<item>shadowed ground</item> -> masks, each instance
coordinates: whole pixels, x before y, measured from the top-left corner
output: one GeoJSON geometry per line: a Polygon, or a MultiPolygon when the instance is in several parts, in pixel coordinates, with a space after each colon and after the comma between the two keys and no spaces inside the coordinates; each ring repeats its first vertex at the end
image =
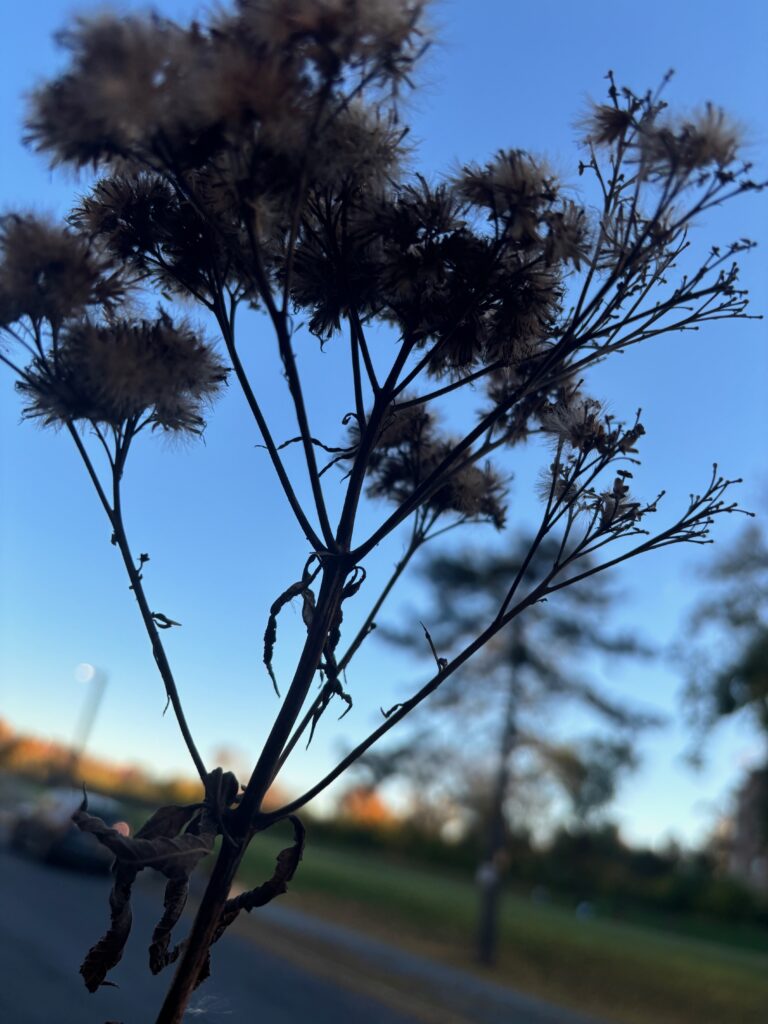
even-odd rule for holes
{"type": "MultiPolygon", "coordinates": [[[[247,919],[221,941],[214,951],[213,976],[198,992],[188,1014],[190,1021],[259,1021],[263,1024],[294,1024],[305,1019],[315,1024],[409,1024],[438,1021],[448,1024],[589,1024],[588,1020],[419,957],[410,956],[389,945],[275,904],[255,922],[247,919]],[[373,971],[356,969],[365,960],[373,971]]],[[[0,1019],[11,1024],[98,1024],[108,1020],[129,1024],[149,1024],[168,983],[168,975],[152,978],[146,964],[146,947],[162,901],[162,890],[149,877],[135,887],[133,929],[124,959],[112,975],[119,988],[103,988],[93,996],[87,993],[76,970],[84,953],[106,928],[109,879],[48,867],[2,852],[0,856],[1,901],[0,933],[3,983],[0,987],[0,1019]]]]}
{"type": "MultiPolygon", "coordinates": [[[[105,987],[92,996],[85,990],[77,968],[86,949],[102,934],[107,920],[109,879],[46,867],[3,852],[0,856],[2,983],[0,987],[0,1019],[8,1024],[101,1024],[108,1019],[128,1024],[149,1024],[168,984],[169,976],[152,977],[146,964],[146,949],[153,924],[161,905],[161,890],[153,884],[137,885],[134,903],[134,925],[125,957],[112,976],[120,988],[105,987]]],[[[190,1021],[260,1021],[264,1024],[292,1024],[305,1019],[317,1024],[364,1021],[368,1024],[414,1024],[416,1018],[394,1011],[388,1006],[311,974],[237,936],[229,936],[216,951],[213,976],[199,991],[188,1014],[190,1021]]]]}

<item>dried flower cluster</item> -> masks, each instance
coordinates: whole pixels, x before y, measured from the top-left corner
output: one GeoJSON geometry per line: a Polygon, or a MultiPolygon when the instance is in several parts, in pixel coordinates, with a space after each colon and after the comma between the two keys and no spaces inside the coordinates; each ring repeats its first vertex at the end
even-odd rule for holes
{"type": "Polygon", "coordinates": [[[154,15],[76,19],[59,40],[70,55],[67,69],[32,95],[27,139],[55,163],[94,167],[100,176],[63,228],[28,215],[6,217],[0,238],[0,324],[7,342],[0,359],[16,373],[29,415],[68,429],[87,467],[126,569],[170,703],[207,794],[212,776],[196,747],[159,631],[176,623],[150,607],[141,570],[122,523],[120,485],[133,442],[144,427],[197,433],[205,405],[220,391],[230,364],[309,553],[302,576],[274,601],[265,639],[265,661],[270,672],[277,612],[300,596],[307,633],[293,676],[248,783],[237,800],[206,799],[226,840],[158,1021],[178,1024],[193,988],[206,974],[209,948],[227,922],[229,887],[243,850],[254,834],[302,807],[526,608],[564,586],[643,552],[681,541],[704,542],[714,516],[736,509],[722,497],[730,482],[716,475],[674,524],[653,534],[642,525],[657,506],[631,497],[628,482],[642,425],[621,426],[580,389],[585,370],[612,354],[663,334],[748,315],[734,257],[752,243],[714,247],[695,271],[682,276],[675,268],[693,218],[736,195],[760,188],[738,156],[738,133],[714,106],[687,121],[668,118],[658,94],[637,95],[610,82],[608,103],[594,107],[587,119],[581,173],[593,174],[601,195],[597,211],[577,202],[540,159],[512,148],[432,183],[411,168],[397,101],[425,47],[425,0],[238,0],[231,9],[185,27],[154,15]],[[539,433],[549,438],[556,452],[541,488],[545,512],[529,556],[493,620],[451,660],[437,659],[435,676],[308,792],[275,813],[262,811],[263,796],[303,734],[312,734],[334,695],[350,701],[344,672],[374,626],[379,610],[416,551],[439,532],[476,520],[504,527],[507,460],[519,442],[539,433]],[[348,350],[351,386],[344,439],[318,439],[312,432],[306,380],[293,342],[301,324],[322,341],[348,350]],[[257,309],[272,328],[297,437],[281,443],[273,434],[242,356],[242,307],[257,309]],[[406,523],[412,528],[405,553],[342,654],[343,604],[366,592],[365,556],[406,523]],[[195,301],[219,332],[223,355],[170,309],[148,317],[141,307],[151,293],[195,301]],[[300,501],[282,449],[297,442],[311,500],[300,501]],[[371,532],[363,535],[358,512],[366,495],[393,503],[371,532]],[[542,541],[555,537],[557,554],[537,582],[525,572],[542,541]],[[457,393],[481,395],[481,410],[450,416],[457,393]],[[340,515],[332,522],[329,488],[341,488],[340,515]],[[383,326],[396,341],[374,345],[374,325],[383,326]],[[617,540],[625,544],[610,558],[601,549],[617,540]],[[318,452],[334,456],[321,470],[318,452]]]}
{"type": "MultiPolygon", "coordinates": [[[[374,497],[385,497],[401,503],[426,479],[437,470],[443,460],[448,457],[457,440],[437,435],[433,414],[418,406],[409,406],[395,411],[384,422],[369,458],[369,477],[368,492],[374,497]]],[[[445,475],[440,487],[427,498],[424,506],[432,526],[443,513],[456,513],[462,521],[479,520],[489,521],[498,529],[503,529],[505,518],[505,484],[489,463],[482,468],[468,461],[445,475]]],[[[357,451],[358,445],[353,445],[352,452],[357,451]]]]}
{"type": "Polygon", "coordinates": [[[135,433],[146,425],[174,432],[199,432],[204,424],[201,409],[217,394],[226,378],[226,368],[208,344],[186,323],[175,324],[166,312],[153,321],[119,318],[114,309],[126,296],[130,282],[117,269],[117,255],[108,255],[88,237],[34,216],[10,216],[5,218],[0,236],[0,309],[6,330],[31,357],[26,369],[18,369],[17,388],[26,402],[24,414],[50,425],[80,422],[135,433]]]}
{"type": "Polygon", "coordinates": [[[54,350],[34,360],[17,387],[29,402],[24,412],[49,424],[63,423],[68,420],[104,424],[116,429],[133,422],[138,430],[143,424],[169,431],[199,432],[205,424],[200,413],[202,405],[216,395],[226,378],[226,369],[208,345],[186,323],[175,324],[165,313],[153,321],[115,320],[102,325],[83,320],[62,331],[54,350]]]}
{"type": "Polygon", "coordinates": [[[46,321],[54,328],[94,307],[111,308],[121,297],[123,289],[120,278],[106,254],[94,250],[86,237],[33,215],[8,215],[0,222],[0,323],[4,328],[24,319],[36,324],[46,321]]]}

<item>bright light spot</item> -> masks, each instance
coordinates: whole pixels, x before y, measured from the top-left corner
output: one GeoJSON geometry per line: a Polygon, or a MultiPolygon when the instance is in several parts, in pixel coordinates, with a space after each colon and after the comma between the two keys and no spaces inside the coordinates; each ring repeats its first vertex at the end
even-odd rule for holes
{"type": "Polygon", "coordinates": [[[78,682],[83,683],[88,683],[93,679],[96,673],[96,669],[92,664],[86,663],[79,663],[75,670],[75,677],[78,682]]]}

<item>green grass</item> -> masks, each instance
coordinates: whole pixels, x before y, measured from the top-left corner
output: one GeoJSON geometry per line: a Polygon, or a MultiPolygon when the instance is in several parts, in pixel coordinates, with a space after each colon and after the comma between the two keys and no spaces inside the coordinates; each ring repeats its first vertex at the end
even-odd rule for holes
{"type": "MultiPolygon", "coordinates": [[[[707,929],[706,938],[685,934],[686,928],[665,928],[598,917],[579,922],[570,908],[553,904],[535,905],[522,895],[506,893],[501,924],[501,960],[493,978],[546,998],[628,1024],[764,1024],[768,1019],[768,942],[759,949],[743,948],[756,942],[757,930],[739,944],[728,945],[712,938],[728,936],[728,929],[707,929]]],[[[475,921],[476,893],[471,880],[435,869],[408,866],[372,852],[310,845],[291,888],[291,903],[399,941],[403,945],[471,969],[471,945],[475,921]]],[[[285,843],[271,834],[256,838],[243,864],[240,881],[254,886],[271,875],[275,854],[285,843]]]]}

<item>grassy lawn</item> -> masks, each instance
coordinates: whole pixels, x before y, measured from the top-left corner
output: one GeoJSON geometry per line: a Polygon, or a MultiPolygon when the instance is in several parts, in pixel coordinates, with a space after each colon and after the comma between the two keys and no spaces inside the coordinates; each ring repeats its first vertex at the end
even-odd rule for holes
{"type": "MultiPolygon", "coordinates": [[[[570,907],[533,904],[523,896],[507,893],[503,903],[501,964],[488,977],[565,1005],[600,1015],[622,1024],[764,1024],[768,1019],[768,941],[761,950],[751,934],[737,945],[715,940],[718,930],[710,928],[702,938],[657,926],[599,918],[578,921],[570,907]]],[[[310,844],[291,890],[289,905],[321,914],[338,923],[349,924],[435,958],[472,969],[471,948],[475,916],[475,891],[472,881],[435,869],[402,865],[373,852],[338,849],[310,844]]],[[[276,852],[285,844],[277,835],[267,834],[254,841],[241,871],[242,884],[257,885],[271,874],[276,852]]]]}

